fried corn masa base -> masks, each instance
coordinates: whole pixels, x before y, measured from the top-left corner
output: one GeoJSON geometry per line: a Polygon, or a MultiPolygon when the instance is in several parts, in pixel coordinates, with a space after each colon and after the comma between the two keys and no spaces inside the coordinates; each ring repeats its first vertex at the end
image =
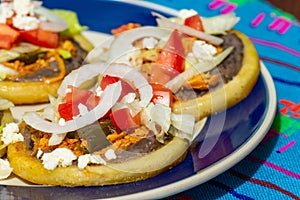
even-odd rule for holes
{"type": "MultiPolygon", "coordinates": [[[[47,83],[40,81],[12,82],[14,81],[0,81],[0,97],[7,99],[11,101],[17,105],[42,103],[49,102],[49,95],[56,97],[57,95],[57,91],[61,84],[62,80],[51,83],[47,83]]],[[[92,50],[94,46],[82,35],[81,34],[73,36],[74,41],[78,43],[78,44],[84,51],[88,52],[92,50]]],[[[79,66],[78,67],[82,64],[78,62],[79,66]]]]}
{"type": "MultiPolygon", "coordinates": [[[[0,125],[1,125],[5,124],[4,125],[8,123],[13,122],[13,117],[10,111],[11,110],[0,110],[0,125]]],[[[6,154],[6,148],[2,148],[4,149],[0,149],[0,158],[6,154]]],[[[0,145],[4,144],[2,143],[4,142],[0,141],[0,145]]]]}
{"type": "Polygon", "coordinates": [[[49,170],[45,169],[41,161],[35,157],[30,155],[24,142],[17,142],[8,146],[7,155],[14,174],[32,183],[43,185],[53,185],[73,187],[78,186],[97,186],[127,183],[146,179],[157,175],[173,167],[181,162],[185,159],[189,145],[187,141],[178,137],[173,137],[173,139],[157,150],[155,151],[140,157],[131,159],[125,162],[103,165],[94,165],[88,166],[84,169],[80,169],[75,165],[67,167],[58,167],[53,170],[49,170]]]}
{"type": "Polygon", "coordinates": [[[235,105],[241,101],[249,95],[256,83],[258,79],[260,72],[260,63],[258,54],[254,45],[248,37],[244,34],[236,30],[234,30],[229,33],[233,33],[239,37],[242,42],[243,46],[243,54],[242,65],[237,75],[234,76],[233,79],[216,90],[211,91],[207,93],[203,96],[190,100],[184,101],[177,101],[173,103],[172,111],[176,113],[181,113],[190,114],[194,116],[198,120],[206,117],[218,112],[222,111],[235,105]]]}

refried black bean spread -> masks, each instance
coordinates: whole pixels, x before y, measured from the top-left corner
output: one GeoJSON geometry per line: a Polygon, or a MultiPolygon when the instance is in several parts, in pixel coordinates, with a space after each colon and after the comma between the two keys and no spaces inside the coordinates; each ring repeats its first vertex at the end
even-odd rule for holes
{"type": "Polygon", "coordinates": [[[234,46],[234,49],[228,57],[220,64],[219,64],[217,69],[222,76],[223,82],[226,83],[230,81],[235,75],[237,75],[242,65],[243,55],[243,44],[241,40],[234,34],[229,34],[224,36],[223,35],[224,42],[222,46],[224,50],[225,49],[231,46],[234,46]]]}
{"type": "MultiPolygon", "coordinates": [[[[209,91],[212,91],[219,87],[222,87],[222,85],[227,83],[231,80],[232,80],[235,75],[237,75],[240,70],[241,66],[242,68],[243,54],[244,47],[241,40],[236,34],[232,33],[223,36],[222,37],[224,41],[221,48],[225,49],[232,46],[235,48],[233,50],[227,58],[222,61],[222,63],[217,66],[218,67],[210,71],[210,75],[217,74],[221,77],[220,82],[222,82],[215,87],[209,89],[209,91]]],[[[184,100],[193,99],[197,97],[202,96],[208,92],[208,90],[197,90],[182,88],[176,93],[176,97],[181,100],[184,100]]]]}
{"type": "MultiPolygon", "coordinates": [[[[12,81],[21,82],[38,82],[43,80],[43,78],[51,78],[56,77],[60,74],[60,70],[57,62],[56,61],[52,61],[49,65],[51,66],[42,68],[34,73],[25,75],[17,78],[12,81]]],[[[76,47],[76,52],[77,50],[76,56],[71,58],[72,59],[65,59],[64,62],[66,70],[66,74],[69,74],[72,70],[76,69],[82,65],[85,58],[88,52],[81,48],[79,44],[75,41],[73,41],[74,46],[76,47]]]]}

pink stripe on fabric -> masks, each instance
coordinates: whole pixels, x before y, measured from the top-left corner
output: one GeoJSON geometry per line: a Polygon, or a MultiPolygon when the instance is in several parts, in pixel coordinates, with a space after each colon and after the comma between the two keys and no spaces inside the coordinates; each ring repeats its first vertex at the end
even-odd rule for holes
{"type": "Polygon", "coordinates": [[[289,148],[293,146],[296,142],[294,139],[293,141],[292,141],[286,145],[277,150],[278,153],[281,153],[285,151],[289,148]]]}
{"type": "Polygon", "coordinates": [[[287,52],[296,56],[300,57],[300,52],[297,51],[293,49],[287,47],[278,43],[264,40],[256,38],[250,37],[251,40],[255,43],[261,44],[266,46],[270,46],[287,52]]]}
{"type": "Polygon", "coordinates": [[[265,17],[266,14],[262,12],[263,13],[258,14],[257,16],[251,23],[252,26],[256,27],[262,22],[265,17]]]}
{"type": "Polygon", "coordinates": [[[267,161],[263,160],[248,156],[247,159],[248,160],[259,163],[263,164],[280,172],[287,175],[288,176],[295,178],[299,180],[300,178],[300,174],[295,173],[288,170],[284,168],[267,161]]]}

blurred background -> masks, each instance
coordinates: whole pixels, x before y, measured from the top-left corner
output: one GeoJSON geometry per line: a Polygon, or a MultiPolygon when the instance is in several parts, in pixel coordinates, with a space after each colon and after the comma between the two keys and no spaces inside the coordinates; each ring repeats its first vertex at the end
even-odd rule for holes
{"type": "Polygon", "coordinates": [[[280,8],[284,11],[288,12],[293,15],[299,20],[300,20],[300,0],[266,0],[276,7],[280,8]]]}

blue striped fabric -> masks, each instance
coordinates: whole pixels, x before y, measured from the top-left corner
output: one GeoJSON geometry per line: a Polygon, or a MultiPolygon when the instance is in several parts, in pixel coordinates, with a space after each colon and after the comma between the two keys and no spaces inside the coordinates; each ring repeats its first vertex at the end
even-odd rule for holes
{"type": "Polygon", "coordinates": [[[293,16],[282,11],[263,1],[255,0],[149,0],[152,2],[179,10],[184,8],[197,10],[201,16],[211,16],[234,11],[241,19],[235,28],[247,34],[256,46],[260,57],[273,77],[277,94],[278,110],[273,125],[265,138],[254,151],[243,160],[227,171],[213,179],[205,183],[194,188],[167,198],[168,199],[281,199],[300,199],[300,169],[299,165],[300,153],[300,78],[300,24],[293,16]]]}

